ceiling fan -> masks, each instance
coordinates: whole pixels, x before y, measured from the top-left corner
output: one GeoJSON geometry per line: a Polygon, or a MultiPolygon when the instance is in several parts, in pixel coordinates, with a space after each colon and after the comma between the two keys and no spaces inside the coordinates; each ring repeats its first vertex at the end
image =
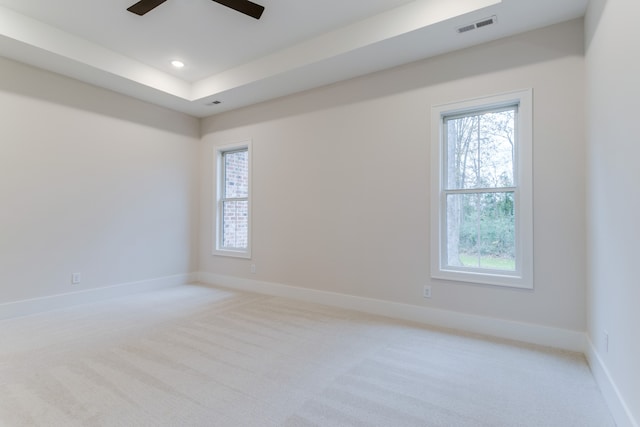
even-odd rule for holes
{"type": "MultiPolygon", "coordinates": [[[[265,8],[262,6],[247,0],[212,0],[218,3],[259,20],[265,8]]],[[[167,0],[140,0],[126,10],[141,16],[152,10],[167,0]]]]}

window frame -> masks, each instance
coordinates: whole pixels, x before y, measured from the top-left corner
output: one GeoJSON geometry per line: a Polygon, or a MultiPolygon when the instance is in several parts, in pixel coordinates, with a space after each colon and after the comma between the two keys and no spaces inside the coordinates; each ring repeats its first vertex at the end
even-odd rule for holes
{"type": "Polygon", "coordinates": [[[252,140],[245,140],[243,141],[216,146],[214,164],[215,193],[214,222],[215,223],[213,241],[213,255],[240,258],[251,259],[252,235],[252,140]],[[247,234],[247,249],[241,249],[227,248],[223,246],[223,241],[224,235],[223,230],[224,212],[223,208],[225,199],[224,195],[225,191],[225,178],[224,155],[227,153],[232,153],[247,150],[248,162],[248,194],[246,198],[235,198],[233,200],[246,199],[248,203],[247,234]]]}
{"type": "Polygon", "coordinates": [[[527,289],[533,289],[533,145],[533,89],[526,89],[501,94],[431,106],[431,278],[436,279],[527,289]],[[447,265],[446,226],[447,215],[445,198],[448,193],[445,188],[447,152],[444,123],[446,118],[507,107],[517,105],[515,128],[516,133],[514,175],[515,235],[516,267],[515,271],[492,270],[472,267],[453,267],[447,265]]]}

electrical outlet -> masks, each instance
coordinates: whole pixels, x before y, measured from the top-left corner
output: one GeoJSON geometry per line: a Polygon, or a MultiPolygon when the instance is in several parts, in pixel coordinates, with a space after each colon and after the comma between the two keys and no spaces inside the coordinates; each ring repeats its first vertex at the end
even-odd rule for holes
{"type": "Polygon", "coordinates": [[[608,353],[609,351],[609,335],[607,331],[605,329],[604,334],[604,344],[605,352],[608,353]]]}
{"type": "Polygon", "coordinates": [[[431,298],[431,286],[425,285],[423,289],[423,297],[426,298],[431,298]]]}
{"type": "Polygon", "coordinates": [[[71,282],[73,284],[79,284],[81,281],[81,273],[72,273],[71,282]]]}
{"type": "Polygon", "coordinates": [[[251,264],[250,271],[252,274],[256,274],[256,264],[251,264]]]}

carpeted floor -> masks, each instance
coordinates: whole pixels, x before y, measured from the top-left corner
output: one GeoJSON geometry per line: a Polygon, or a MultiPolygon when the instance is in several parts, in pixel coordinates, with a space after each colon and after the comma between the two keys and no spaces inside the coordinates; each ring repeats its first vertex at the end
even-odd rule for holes
{"type": "Polygon", "coordinates": [[[600,427],[615,426],[583,355],[453,333],[359,313],[278,298],[193,285],[176,288],[0,322],[0,426],[394,426],[499,426],[600,427]]]}

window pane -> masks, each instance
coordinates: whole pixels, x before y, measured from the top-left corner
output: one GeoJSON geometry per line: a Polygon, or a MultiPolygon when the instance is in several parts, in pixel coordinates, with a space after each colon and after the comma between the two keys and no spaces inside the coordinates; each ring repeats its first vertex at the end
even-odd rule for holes
{"type": "Polygon", "coordinates": [[[248,201],[227,201],[223,203],[223,221],[222,225],[223,231],[223,247],[231,249],[246,249],[248,246],[248,201]]]}
{"type": "Polygon", "coordinates": [[[515,271],[515,227],[514,196],[513,192],[498,192],[494,193],[461,194],[447,195],[447,216],[446,220],[447,240],[447,261],[449,267],[471,267],[496,270],[504,270],[515,271]]]}
{"type": "Polygon", "coordinates": [[[225,173],[224,180],[224,198],[241,198],[248,197],[248,150],[243,150],[224,153],[224,169],[225,173]]]}
{"type": "Polygon", "coordinates": [[[482,113],[476,113],[454,118],[445,118],[447,167],[446,174],[446,189],[455,189],[488,188],[510,187],[514,186],[515,107],[506,110],[482,113]]]}

